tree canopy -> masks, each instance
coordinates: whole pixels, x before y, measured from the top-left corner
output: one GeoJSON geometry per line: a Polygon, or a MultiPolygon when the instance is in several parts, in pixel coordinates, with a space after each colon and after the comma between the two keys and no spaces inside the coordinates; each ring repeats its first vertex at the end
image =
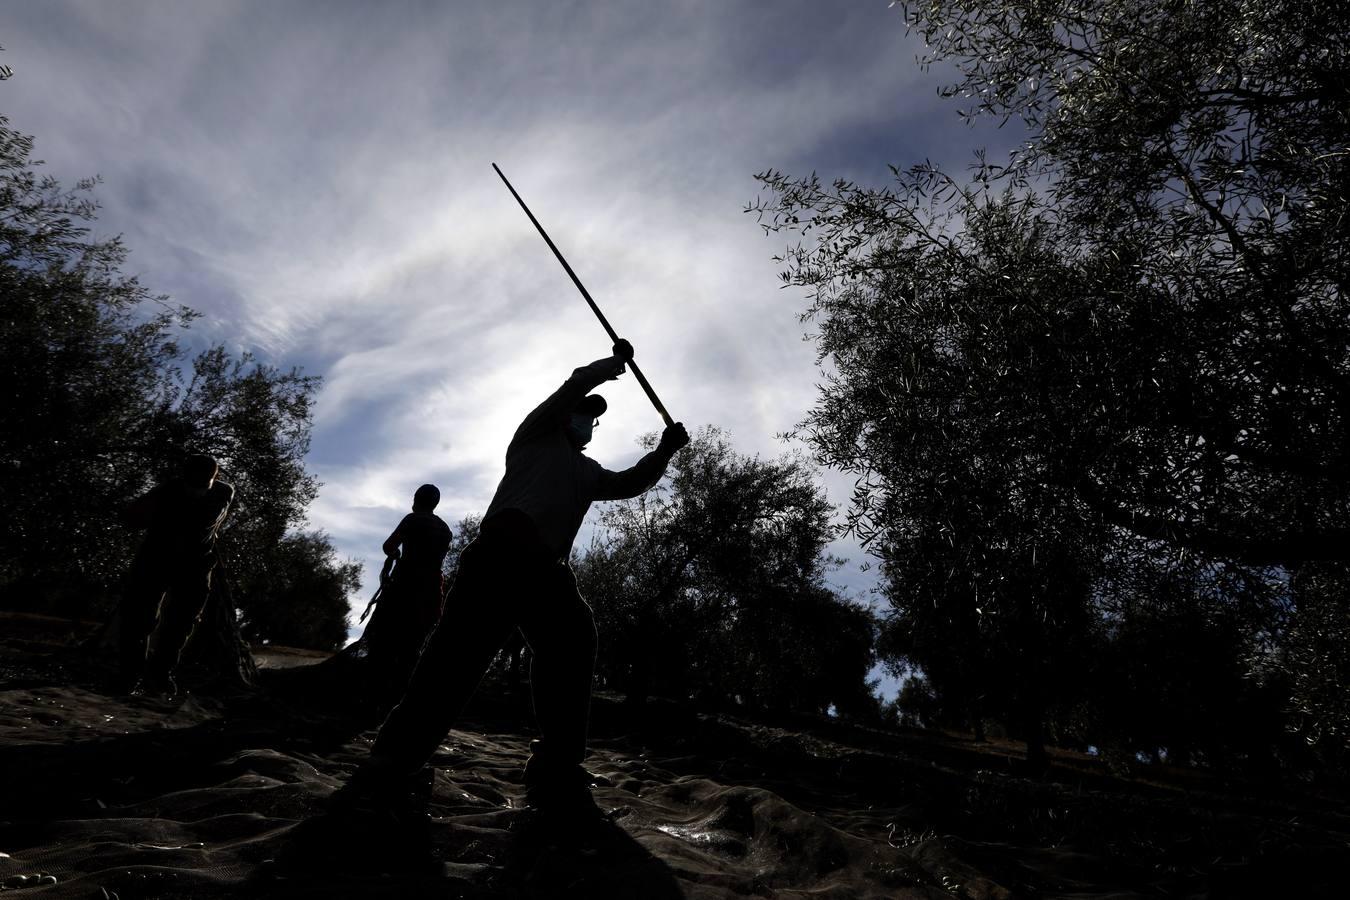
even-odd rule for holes
{"type": "Polygon", "coordinates": [[[222,478],[237,486],[237,505],[223,532],[220,551],[233,583],[233,596],[258,639],[300,639],[322,647],[339,646],[345,637],[346,592],[355,586],[355,568],[334,561],[331,544],[322,535],[298,533],[318,482],[304,470],[317,377],[269,366],[214,345],[189,358],[179,341],[196,314],[157,295],[122,270],[127,252],[119,238],[94,238],[90,225],[98,210],[92,178],[64,189],[54,177],[38,175],[32,140],[0,120],[0,368],[5,389],[0,398],[0,493],[6,498],[6,526],[0,533],[0,596],[6,604],[81,614],[106,614],[119,592],[120,579],[138,538],[117,520],[117,511],[156,481],[172,474],[185,452],[206,452],[218,458],[222,478]],[[295,564],[298,552],[315,577],[338,586],[314,594],[297,592],[270,579],[295,564]],[[289,591],[295,614],[310,623],[305,629],[273,633],[265,623],[280,621],[271,607],[289,591]]]}
{"type": "Polygon", "coordinates": [[[1164,596],[1211,599],[1234,628],[1218,628],[1209,613],[1197,614],[1259,694],[1281,679],[1327,685],[1327,675],[1303,677],[1273,635],[1291,641],[1303,622],[1345,602],[1326,577],[1298,577],[1305,570],[1341,572],[1350,556],[1350,358],[1350,323],[1345,305],[1350,103],[1346,66],[1350,13],[1336,5],[1243,2],[901,3],[907,23],[927,40],[930,60],[954,64],[966,115],[1019,121],[1026,139],[1005,163],[978,156],[970,173],[958,176],[927,163],[892,170],[885,188],[766,172],[754,211],[768,230],[799,235],[783,256],[785,284],[805,288],[826,381],[800,432],[824,462],[859,476],[849,522],[885,562],[899,651],[939,681],[994,685],[999,646],[1029,691],[1053,684],[1063,708],[1079,703],[1063,671],[1086,665],[1075,654],[1132,633],[1141,607],[1121,602],[1122,585],[1186,585],[1134,596],[1156,614],[1164,596]],[[961,678],[915,645],[935,620],[944,639],[969,650],[961,678]]]}

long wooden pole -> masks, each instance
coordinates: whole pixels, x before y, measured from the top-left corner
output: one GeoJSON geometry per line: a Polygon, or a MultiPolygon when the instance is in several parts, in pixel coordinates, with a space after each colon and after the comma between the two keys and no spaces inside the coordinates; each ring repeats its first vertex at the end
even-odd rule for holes
{"type": "MultiPolygon", "coordinates": [[[[493,162],[493,168],[536,228],[582,295],[613,342],[617,342],[619,337],[585,287],[537,219],[498,166],[493,162]]],[[[635,362],[630,359],[626,364],[667,426],[675,425],[674,421],[635,362]]]]}

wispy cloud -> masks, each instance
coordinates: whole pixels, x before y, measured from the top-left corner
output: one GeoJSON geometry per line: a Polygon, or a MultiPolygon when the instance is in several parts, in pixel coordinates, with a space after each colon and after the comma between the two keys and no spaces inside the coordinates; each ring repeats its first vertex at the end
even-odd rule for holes
{"type": "MultiPolygon", "coordinates": [[[[607,353],[607,339],[488,165],[501,162],[621,332],[635,342],[643,367],[677,418],[726,426],[744,452],[780,453],[775,435],[791,427],[813,401],[814,350],[801,341],[800,298],[779,290],[770,256],[780,247],[740,211],[756,190],[750,174],[769,167],[881,180],[885,163],[962,156],[972,140],[912,62],[917,49],[886,4],[754,3],[297,3],[53,2],[8,6],[6,106],[16,127],[35,134],[52,171],[67,180],[95,171],[105,176],[105,229],[124,233],[145,281],[206,314],[196,333],[324,374],[311,460],[325,483],[311,521],[332,533],[342,551],[375,565],[379,544],[423,480],[440,484],[448,519],[485,508],[500,472],[505,445],[520,418],[576,366],[607,353]]],[[[632,436],[660,425],[636,386],[627,379],[605,390],[613,404],[590,450],[601,462],[622,467],[637,455],[632,436]]],[[[831,478],[836,503],[848,497],[831,478]]]]}

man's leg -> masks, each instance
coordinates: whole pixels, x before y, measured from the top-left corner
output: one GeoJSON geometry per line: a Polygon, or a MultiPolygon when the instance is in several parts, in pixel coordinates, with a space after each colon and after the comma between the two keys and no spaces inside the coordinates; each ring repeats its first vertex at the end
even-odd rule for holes
{"type": "Polygon", "coordinates": [[[133,562],[126,579],[118,614],[119,663],[122,678],[128,688],[143,674],[146,664],[148,640],[154,629],[157,613],[168,585],[160,567],[151,560],[138,556],[133,562]]]}
{"type": "Polygon", "coordinates": [[[531,678],[536,717],[542,736],[530,765],[531,771],[576,770],[585,757],[593,674],[597,643],[597,634],[591,609],[577,591],[575,577],[568,567],[554,563],[541,580],[540,589],[528,598],[521,598],[521,629],[532,651],[531,678]]]}
{"type": "Polygon", "coordinates": [[[465,551],[442,618],[423,651],[402,700],[394,707],[381,727],[371,754],[370,767],[394,777],[412,775],[427,762],[465,707],[513,625],[510,616],[510,605],[497,596],[511,580],[494,548],[476,542],[465,551]]]}
{"type": "Polygon", "coordinates": [[[177,666],[183,650],[190,639],[209,597],[212,566],[192,566],[176,572],[167,598],[161,605],[156,639],[149,652],[146,668],[147,677],[164,686],[168,686],[170,676],[177,666]]]}
{"type": "Polygon", "coordinates": [[[379,600],[363,634],[367,652],[367,686],[376,704],[376,711],[382,719],[402,696],[416,658],[407,661],[407,646],[402,637],[407,628],[399,619],[406,598],[401,596],[401,583],[392,579],[383,586],[379,600]]]}
{"type": "Polygon", "coordinates": [[[379,713],[382,719],[404,695],[413,672],[440,619],[442,607],[440,573],[435,571],[434,578],[410,578],[400,585],[398,606],[385,610],[389,615],[385,622],[390,628],[379,646],[371,645],[372,659],[378,663],[379,673],[385,682],[379,687],[379,713]]]}

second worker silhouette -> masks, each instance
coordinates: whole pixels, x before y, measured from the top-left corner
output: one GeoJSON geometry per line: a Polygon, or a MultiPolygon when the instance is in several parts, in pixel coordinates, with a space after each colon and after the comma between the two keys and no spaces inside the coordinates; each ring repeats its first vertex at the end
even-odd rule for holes
{"type": "Polygon", "coordinates": [[[439,488],[425,483],[414,492],[412,511],[404,517],[383,544],[386,560],[373,616],[363,635],[372,665],[371,679],[378,708],[382,714],[399,699],[424,643],[442,615],[442,565],[451,541],[451,529],[434,511],[440,500],[439,488]]]}

